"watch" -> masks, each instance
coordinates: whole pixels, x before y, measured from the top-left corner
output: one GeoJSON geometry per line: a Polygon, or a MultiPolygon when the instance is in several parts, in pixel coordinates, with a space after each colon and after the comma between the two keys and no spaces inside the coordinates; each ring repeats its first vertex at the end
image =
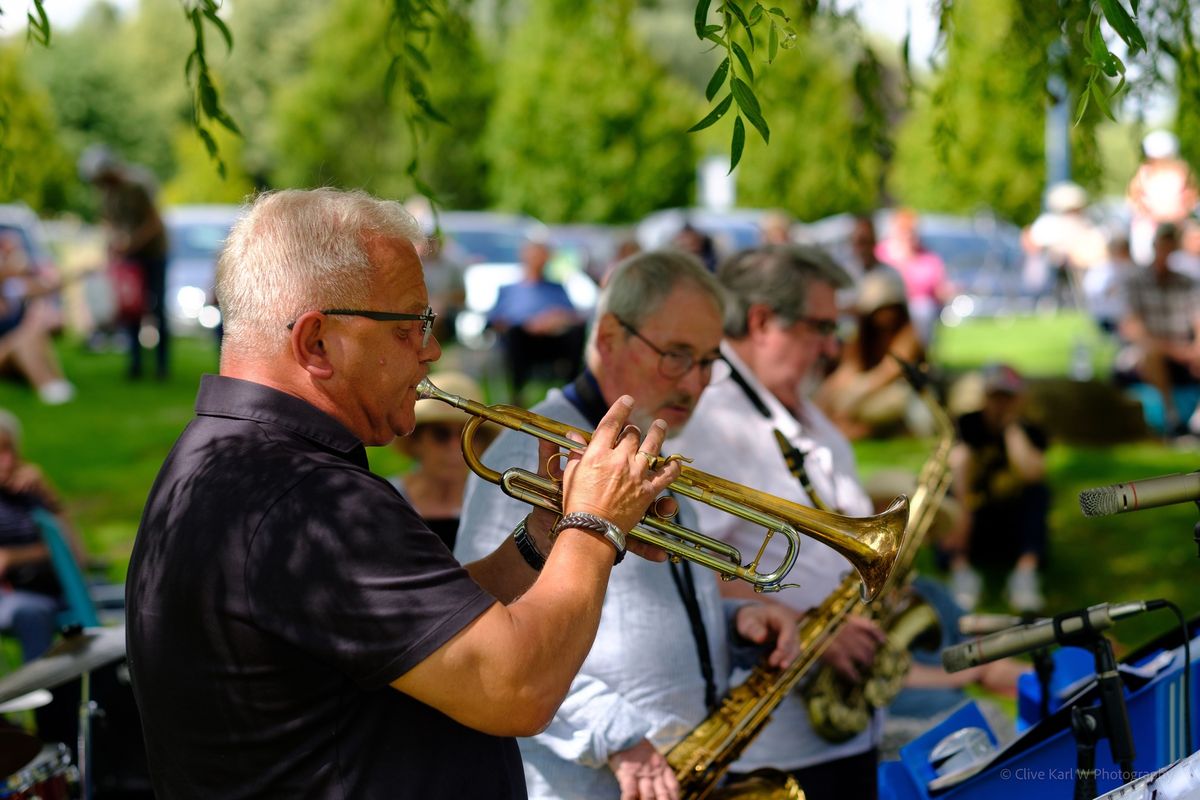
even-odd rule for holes
{"type": "Polygon", "coordinates": [[[561,531],[571,528],[584,530],[600,534],[617,550],[614,565],[620,563],[624,556],[626,551],[625,533],[613,523],[597,515],[581,512],[573,512],[563,516],[555,526],[552,536],[556,537],[561,531]]]}
{"type": "Polygon", "coordinates": [[[512,537],[519,552],[529,566],[536,571],[541,571],[545,564],[546,560],[528,532],[527,527],[528,515],[518,523],[513,532],[512,537]]]}

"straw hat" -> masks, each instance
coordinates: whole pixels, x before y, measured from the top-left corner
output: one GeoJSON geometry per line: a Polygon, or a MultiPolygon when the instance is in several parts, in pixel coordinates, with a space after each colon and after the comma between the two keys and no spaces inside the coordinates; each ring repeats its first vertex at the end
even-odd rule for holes
{"type": "Polygon", "coordinates": [[[861,315],[865,316],[887,306],[906,304],[906,287],[902,278],[895,270],[876,268],[868,273],[861,279],[855,304],[856,309],[861,315]]]}
{"type": "MultiPolygon", "coordinates": [[[[465,424],[470,418],[469,414],[439,400],[423,399],[417,401],[415,405],[416,425],[435,423],[456,423],[465,424]]],[[[447,371],[429,375],[430,380],[439,388],[449,393],[475,400],[482,400],[482,389],[474,379],[462,372],[447,371]]]]}

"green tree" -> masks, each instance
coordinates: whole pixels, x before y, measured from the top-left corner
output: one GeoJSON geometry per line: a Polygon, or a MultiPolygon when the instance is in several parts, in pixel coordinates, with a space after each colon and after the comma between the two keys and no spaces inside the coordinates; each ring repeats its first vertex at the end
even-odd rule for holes
{"type": "Polygon", "coordinates": [[[22,201],[41,213],[61,210],[67,206],[71,188],[76,182],[72,160],[59,141],[48,96],[26,79],[18,52],[24,45],[0,46],[0,105],[6,127],[3,147],[0,151],[1,173],[8,177],[0,185],[4,198],[22,201]]]}
{"type": "Polygon", "coordinates": [[[269,175],[275,185],[306,186],[325,184],[362,187],[380,195],[403,198],[417,188],[407,171],[419,149],[419,176],[447,205],[470,208],[482,205],[487,167],[476,143],[490,104],[490,69],[483,60],[466,18],[448,19],[435,31],[425,56],[431,66],[427,83],[433,104],[451,124],[422,123],[417,126],[418,142],[414,148],[413,130],[407,124],[400,94],[392,105],[384,90],[388,61],[381,52],[393,43],[387,8],[375,0],[337,0],[321,23],[322,35],[313,48],[311,60],[304,72],[281,92],[271,111],[275,150],[282,155],[269,175]]]}
{"type": "Polygon", "coordinates": [[[213,133],[227,166],[226,174],[222,177],[213,167],[206,148],[189,126],[179,125],[173,138],[173,146],[176,168],[172,178],[163,186],[162,199],[166,204],[199,203],[241,203],[255,188],[252,178],[241,169],[243,139],[222,128],[216,129],[213,133]]]}
{"type": "MultiPolygon", "coordinates": [[[[1046,86],[1053,69],[1070,73],[1072,61],[1054,62],[1052,56],[1061,37],[1079,36],[1082,20],[1076,20],[1061,30],[1057,25],[1059,10],[1035,0],[994,0],[955,4],[945,68],[935,80],[932,93],[918,93],[914,109],[898,136],[896,162],[891,184],[895,197],[903,204],[933,211],[968,213],[987,208],[1016,223],[1029,223],[1039,214],[1045,185],[1045,115],[1048,99],[1046,86]]],[[[1099,110],[1094,102],[1080,124],[1071,128],[1074,174],[1078,182],[1095,187],[1098,161],[1094,130],[1099,110]]]]}
{"type": "MultiPolygon", "coordinates": [[[[89,144],[105,143],[129,162],[146,166],[161,179],[170,175],[174,167],[169,131],[182,117],[162,110],[156,104],[158,82],[146,77],[164,75],[162,83],[182,83],[182,67],[157,63],[149,54],[133,57],[143,52],[140,40],[150,35],[140,27],[123,21],[112,7],[96,3],[72,30],[55,32],[52,49],[21,46],[29,72],[52,99],[63,146],[74,158],[89,144]]],[[[93,209],[92,193],[81,187],[72,194],[71,208],[87,213],[93,209]]],[[[170,9],[169,0],[156,0],[160,13],[163,7],[170,9]]],[[[186,102],[186,86],[178,95],[186,102]]]]}
{"type": "Polygon", "coordinates": [[[856,32],[830,22],[817,21],[801,37],[794,52],[788,53],[762,74],[757,87],[759,97],[771,110],[772,139],[768,146],[755,137],[748,137],[745,160],[737,175],[739,204],[746,206],[782,208],[801,219],[815,219],[846,210],[867,211],[878,205],[886,148],[877,148],[867,128],[867,116],[854,86],[856,71],[880,73],[856,32]]]}
{"type": "Polygon", "coordinates": [[[695,142],[685,131],[699,117],[699,99],[646,54],[646,46],[637,41],[629,28],[629,3],[567,3],[556,0],[533,0],[526,18],[507,40],[499,82],[500,88],[487,137],[493,198],[500,207],[533,214],[546,221],[628,222],[658,207],[687,204],[693,195],[695,142]]]}

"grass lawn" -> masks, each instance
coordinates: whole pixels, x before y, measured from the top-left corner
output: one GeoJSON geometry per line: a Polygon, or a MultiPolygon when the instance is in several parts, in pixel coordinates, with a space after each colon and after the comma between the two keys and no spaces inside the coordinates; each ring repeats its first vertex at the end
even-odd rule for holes
{"type": "MultiPolygon", "coordinates": [[[[58,350],[80,395],[73,403],[59,407],[43,407],[26,387],[14,382],[0,382],[0,405],[16,413],[25,425],[25,456],[42,465],[66,499],[72,516],[94,554],[110,562],[113,579],[122,579],[144,501],[165,454],[191,416],[198,375],[216,370],[216,351],[212,341],[180,339],[175,342],[171,380],[131,383],[124,378],[125,355],[121,353],[90,353],[66,339],[58,350]]],[[[1159,597],[1175,600],[1189,615],[1200,610],[1199,564],[1191,533],[1198,514],[1194,506],[1184,505],[1107,518],[1085,519],[1078,510],[1077,495],[1080,490],[1118,481],[1197,469],[1200,453],[1175,450],[1150,440],[1107,448],[1085,448],[1056,443],[1050,453],[1050,479],[1054,494],[1051,522],[1052,554],[1044,582],[1050,611],[1063,611],[1098,602],[1159,597]]],[[[1034,375],[1064,375],[1075,338],[1092,335],[1085,319],[1067,316],[978,321],[943,331],[935,356],[946,368],[961,370],[1002,357],[1034,375]]],[[[897,465],[918,470],[933,445],[917,439],[863,442],[857,449],[862,474],[897,465]]],[[[1158,613],[1123,621],[1114,633],[1121,645],[1134,646],[1170,625],[1169,615],[1158,613]]],[[[373,469],[388,475],[403,467],[403,457],[384,447],[369,451],[373,469]]],[[[998,592],[988,599],[999,609],[998,592]]]]}

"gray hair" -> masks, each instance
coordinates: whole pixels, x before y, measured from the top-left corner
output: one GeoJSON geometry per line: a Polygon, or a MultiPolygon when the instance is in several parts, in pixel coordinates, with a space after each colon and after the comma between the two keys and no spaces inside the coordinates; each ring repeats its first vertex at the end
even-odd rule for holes
{"type": "Polygon", "coordinates": [[[794,322],[804,315],[808,288],[813,283],[826,283],[837,289],[853,285],[847,272],[823,249],[810,245],[769,245],[739,252],[720,265],[717,276],[726,292],[725,335],[737,340],[747,335],[747,317],[749,308],[756,304],[766,305],[785,322],[794,322]]]}
{"type": "Polygon", "coordinates": [[[224,348],[237,354],[265,356],[276,352],[287,337],[287,325],[305,312],[330,307],[362,307],[369,303],[374,272],[367,248],[376,238],[398,238],[419,245],[423,238],[419,223],[397,202],[378,199],[364,192],[322,188],[314,190],[286,190],[259,194],[232,228],[217,264],[216,290],[224,324],[224,348]]]}
{"type": "MultiPolygon", "coordinates": [[[[719,283],[697,258],[680,250],[664,249],[637,253],[623,260],[613,268],[598,299],[595,314],[597,320],[607,313],[611,313],[621,320],[636,328],[660,308],[667,296],[679,285],[687,283],[709,297],[720,314],[724,314],[726,306],[725,295],[719,283]]],[[[593,352],[597,328],[594,324],[588,344],[588,352],[593,352]]],[[[683,314],[687,310],[676,310],[683,314]]]]}

